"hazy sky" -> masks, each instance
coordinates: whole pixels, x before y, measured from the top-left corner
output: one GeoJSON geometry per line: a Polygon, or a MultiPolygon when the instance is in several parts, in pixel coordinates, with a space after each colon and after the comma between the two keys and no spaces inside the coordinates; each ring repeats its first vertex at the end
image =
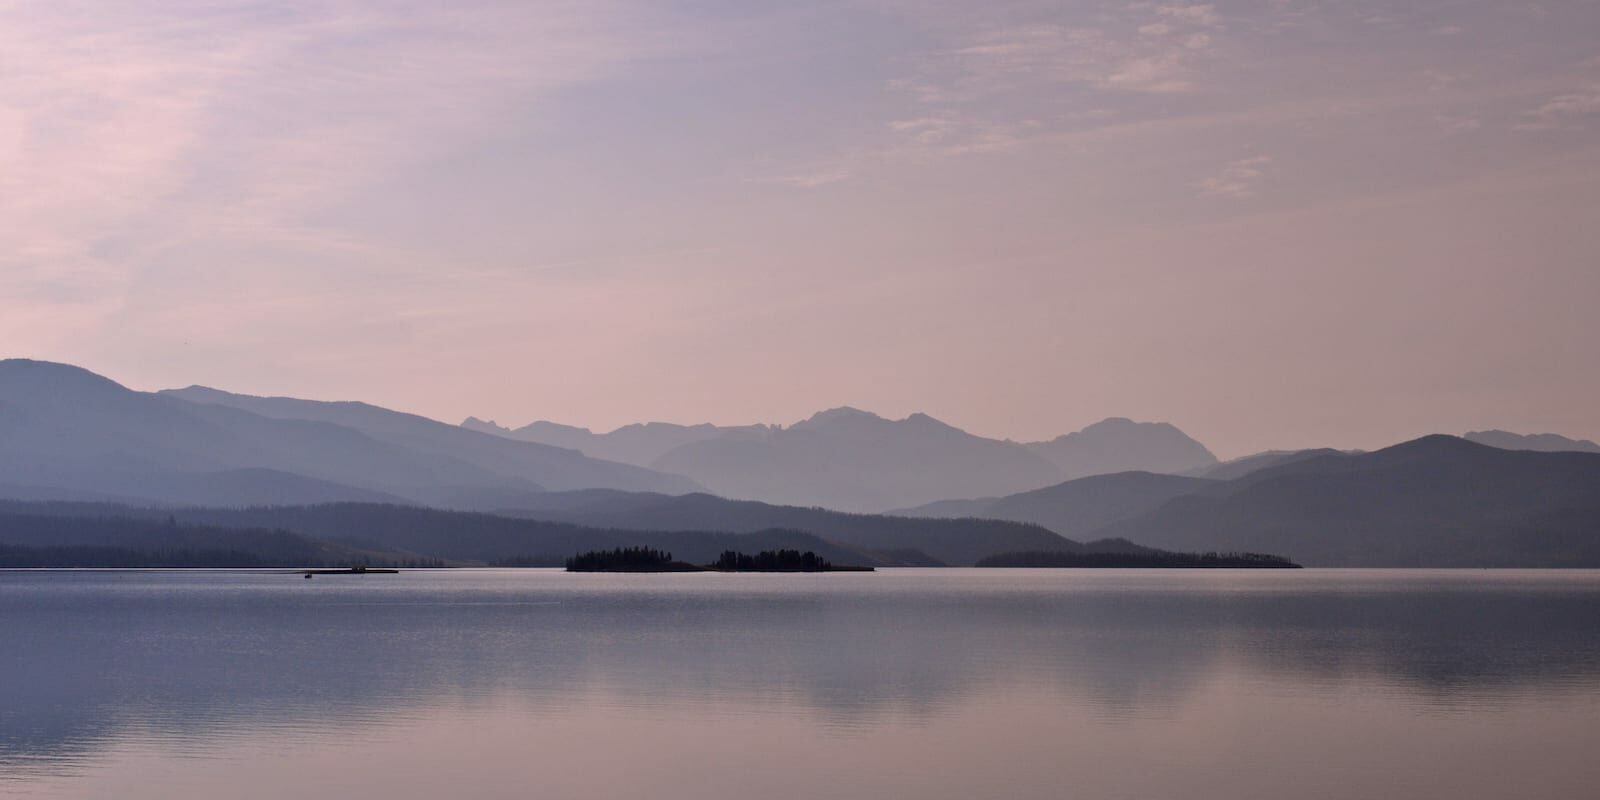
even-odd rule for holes
{"type": "Polygon", "coordinates": [[[921,410],[983,435],[1041,439],[1111,415],[1173,421],[1227,456],[1273,446],[1376,446],[1426,432],[1502,427],[1600,438],[1600,5],[1592,0],[1225,0],[1199,5],[1153,2],[664,2],[0,2],[0,354],[72,361],[142,389],[201,383],[240,391],[370,401],[453,421],[471,413],[518,425],[539,417],[607,429],[631,421],[789,422],[842,403],[897,417],[921,410]]]}

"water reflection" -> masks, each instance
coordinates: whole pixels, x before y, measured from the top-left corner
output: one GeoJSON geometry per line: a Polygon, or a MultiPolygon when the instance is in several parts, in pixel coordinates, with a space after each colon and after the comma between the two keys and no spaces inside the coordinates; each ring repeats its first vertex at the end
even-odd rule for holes
{"type": "MultiPolygon", "coordinates": [[[[1185,720],[1192,734],[1234,742],[1239,702],[1287,715],[1287,726],[1315,727],[1298,717],[1358,708],[1352,696],[1379,697],[1413,715],[1461,708],[1506,716],[1554,702],[1593,704],[1600,684],[1600,577],[1587,573],[1436,573],[1414,572],[1180,573],[906,570],[865,575],[777,576],[727,575],[604,576],[522,571],[457,571],[309,581],[261,573],[0,573],[0,790],[55,792],[116,759],[227,758],[240,747],[387,735],[394,749],[445,747],[434,735],[455,725],[502,725],[511,738],[545,736],[540,720],[559,720],[564,729],[664,730],[648,747],[673,749],[671,730],[702,735],[749,725],[758,737],[843,737],[869,738],[888,751],[921,736],[938,736],[927,747],[950,745],[991,723],[1003,735],[1107,737],[1141,719],[1185,720]]],[[[1151,739],[1184,726],[1149,727],[1115,759],[1149,760],[1151,739]]],[[[1033,784],[1043,792],[1055,775],[1043,764],[1033,784]]],[[[1227,748],[1205,756],[1225,763],[1246,755],[1227,748]]]]}

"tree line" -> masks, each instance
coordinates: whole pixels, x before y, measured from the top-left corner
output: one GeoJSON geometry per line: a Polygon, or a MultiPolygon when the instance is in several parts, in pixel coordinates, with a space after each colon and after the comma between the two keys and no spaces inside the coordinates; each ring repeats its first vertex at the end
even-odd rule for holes
{"type": "Polygon", "coordinates": [[[832,569],[832,564],[811,551],[802,552],[788,549],[782,549],[774,551],[763,551],[753,556],[730,550],[723,552],[712,566],[716,569],[728,571],[820,571],[832,569]]]}

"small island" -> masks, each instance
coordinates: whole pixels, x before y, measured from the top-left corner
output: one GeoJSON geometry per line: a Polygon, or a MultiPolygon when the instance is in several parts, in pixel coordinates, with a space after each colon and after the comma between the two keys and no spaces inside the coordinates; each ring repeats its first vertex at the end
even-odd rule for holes
{"type": "Polygon", "coordinates": [[[568,572],[688,572],[703,571],[703,567],[673,559],[672,553],[651,548],[637,546],[585,552],[566,559],[565,567],[568,572]]]}
{"type": "Polygon", "coordinates": [[[675,560],[671,552],[636,546],[580,553],[566,560],[566,570],[570,572],[698,572],[707,571],[730,572],[869,572],[875,569],[868,566],[837,566],[809,551],[786,550],[766,551],[753,555],[725,550],[714,563],[702,566],[675,560]]]}
{"type": "Polygon", "coordinates": [[[975,566],[989,568],[1254,568],[1298,569],[1302,566],[1282,556],[1247,552],[1217,552],[1191,553],[1160,551],[1115,553],[1111,552],[1078,553],[1054,551],[1028,551],[997,554],[978,561],[975,566]]]}

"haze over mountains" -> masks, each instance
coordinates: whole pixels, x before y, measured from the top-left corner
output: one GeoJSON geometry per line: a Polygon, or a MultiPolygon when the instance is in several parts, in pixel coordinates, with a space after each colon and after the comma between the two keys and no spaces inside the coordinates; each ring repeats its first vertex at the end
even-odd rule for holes
{"type": "Polygon", "coordinates": [[[687,425],[659,422],[639,423],[625,426],[604,434],[593,433],[588,429],[539,420],[514,430],[472,416],[461,423],[462,427],[514,439],[578,450],[592,457],[648,467],[678,446],[729,435],[749,434],[756,437],[769,430],[771,426],[718,426],[710,424],[687,425]]]}
{"type": "Polygon", "coordinates": [[[1523,435],[1501,430],[1468,432],[1462,436],[1469,441],[1501,449],[1538,451],[1543,452],[1579,452],[1600,453],[1600,444],[1588,440],[1574,439],[1551,433],[1523,435]]]}
{"type": "MultiPolygon", "coordinates": [[[[66,500],[93,518],[176,513],[188,524],[265,530],[242,538],[265,560],[291,553],[380,553],[393,560],[412,558],[483,562],[507,558],[555,559],[580,544],[718,547],[726,536],[760,536],[765,544],[810,547],[839,563],[958,565],[1008,551],[1246,550],[1284,554],[1310,566],[1600,566],[1600,447],[1584,440],[1493,431],[1431,436],[1369,453],[1321,449],[1264,453],[1224,462],[1171,425],[1112,419],[1047,442],[1025,444],[974,436],[920,413],[895,421],[852,408],[832,409],[790,426],[634,425],[604,435],[542,422],[514,431],[473,420],[459,427],[362,403],[255,397],[200,387],[152,393],[135,391],[76,367],[37,361],[0,360],[0,497],[35,503],[0,520],[0,545],[10,529],[60,530],[37,522],[66,500]],[[648,462],[649,466],[613,461],[532,439],[539,437],[648,462]],[[317,542],[289,541],[266,529],[278,527],[317,542]]],[[[193,532],[138,529],[132,542],[189,542],[193,532]]],[[[12,546],[39,547],[38,536],[12,546]]]]}
{"type": "Polygon", "coordinates": [[[896,421],[848,406],[821,412],[796,424],[726,427],[656,423],[628,426],[603,434],[547,421],[512,430],[469,417],[462,426],[521,440],[577,448],[591,456],[611,458],[685,476],[726,497],[863,512],[880,511],[973,494],[1003,494],[1046,486],[1074,477],[1132,470],[1180,472],[1218,463],[1208,449],[1169,424],[1109,419],[1047,442],[1019,443],[975,436],[921,413],[896,421]]]}
{"type": "Polygon", "coordinates": [[[354,500],[409,502],[468,508],[502,507],[548,489],[600,486],[630,490],[680,492],[700,488],[691,481],[634,466],[591,459],[575,451],[503,439],[359,403],[331,403],[246,397],[197,388],[167,393],[141,393],[79,368],[44,362],[0,360],[0,481],[10,495],[60,499],[128,500],[194,504],[274,504],[354,500]]]}

